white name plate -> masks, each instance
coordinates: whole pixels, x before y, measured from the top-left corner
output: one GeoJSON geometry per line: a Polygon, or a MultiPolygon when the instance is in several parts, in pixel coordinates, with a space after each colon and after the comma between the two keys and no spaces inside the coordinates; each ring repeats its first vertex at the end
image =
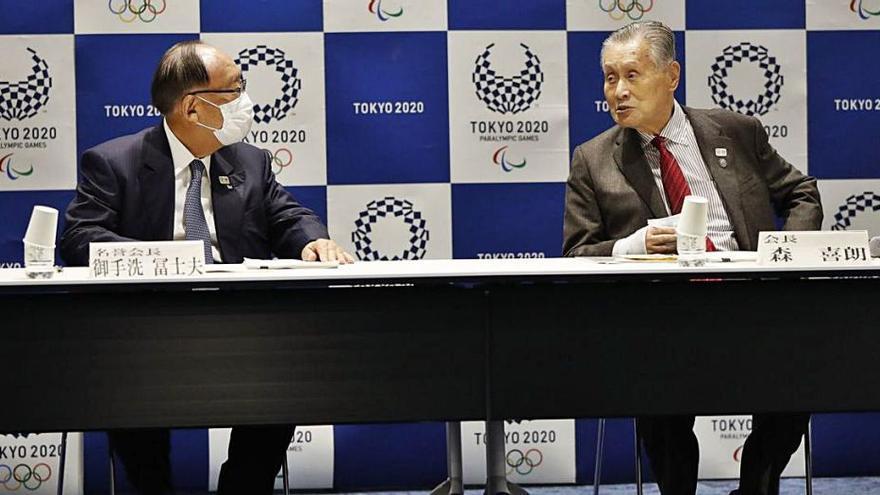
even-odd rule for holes
{"type": "Polygon", "coordinates": [[[157,241],[155,242],[124,242],[90,243],[89,274],[91,278],[102,279],[155,279],[199,276],[205,273],[205,255],[202,241],[157,241]]]}
{"type": "Polygon", "coordinates": [[[758,242],[758,261],[760,265],[785,267],[848,266],[871,265],[867,231],[856,230],[854,231],[798,231],[760,232],[758,242]]]}

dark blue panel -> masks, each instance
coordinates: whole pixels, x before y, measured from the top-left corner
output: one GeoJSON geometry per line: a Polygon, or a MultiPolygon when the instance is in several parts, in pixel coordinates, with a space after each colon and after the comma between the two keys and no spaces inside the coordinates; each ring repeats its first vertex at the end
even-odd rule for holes
{"type": "Polygon", "coordinates": [[[172,430],[171,443],[171,460],[173,481],[175,488],[183,490],[208,490],[209,464],[208,441],[208,430],[202,429],[187,429],[185,430],[172,430]]]}
{"type": "MultiPolygon", "coordinates": [[[[174,488],[180,490],[193,490],[206,491],[208,487],[208,431],[201,429],[171,431],[171,451],[170,455],[174,488]]],[[[107,437],[104,432],[87,432],[84,437],[84,492],[88,494],[102,495],[109,494],[109,469],[108,464],[109,454],[107,437]]],[[[117,457],[115,476],[117,493],[126,493],[132,489],[127,479],[124,467],[117,457]]]]}
{"type": "Polygon", "coordinates": [[[469,0],[448,0],[448,23],[450,29],[471,29],[475,30],[488,29],[541,29],[545,30],[566,28],[565,0],[544,0],[540,1],[528,0],[487,0],[476,2],[469,0]]]}
{"type": "Polygon", "coordinates": [[[315,212],[322,220],[327,225],[327,207],[326,186],[295,186],[284,188],[292,194],[299,203],[315,212]]]}
{"type": "Polygon", "coordinates": [[[85,150],[111,138],[136,132],[144,128],[162,122],[159,116],[149,115],[151,107],[150,88],[153,73],[163,53],[176,42],[198,37],[192,34],[164,35],[78,35],[75,42],[77,102],[77,147],[79,155],[85,150]]]}
{"type": "MultiPolygon", "coordinates": [[[[748,0],[726,1],[686,0],[686,21],[687,29],[765,29],[804,28],[806,20],[806,2],[802,0],[748,0]]],[[[840,2],[843,8],[847,8],[846,2],[840,2]]]]}
{"type": "Polygon", "coordinates": [[[428,488],[440,483],[447,477],[446,458],[445,425],[441,423],[420,423],[414,424],[362,425],[334,426],[335,445],[334,491],[369,490],[403,488],[428,488]]]}
{"type": "MultiPolygon", "coordinates": [[[[635,450],[633,420],[629,418],[606,419],[603,454],[603,464],[600,478],[601,484],[610,484],[633,483],[635,479],[635,450]]],[[[576,420],[576,483],[581,484],[592,484],[594,480],[598,424],[598,420],[576,420]]],[[[643,480],[647,482],[652,479],[646,458],[643,462],[643,480]]]]}
{"type": "Polygon", "coordinates": [[[109,454],[109,449],[107,435],[103,432],[84,432],[83,465],[83,470],[84,482],[83,491],[88,494],[95,495],[105,495],[110,493],[109,484],[109,468],[108,464],[109,454]]]}
{"type": "Polygon", "coordinates": [[[74,30],[74,7],[73,0],[44,0],[38,1],[0,0],[0,34],[58,34],[63,33],[72,34],[74,30]]]}
{"type": "Polygon", "coordinates": [[[327,114],[328,184],[357,184],[445,182],[449,181],[449,141],[446,32],[421,32],[417,33],[381,33],[325,34],[327,114]]]}
{"type": "Polygon", "coordinates": [[[816,477],[877,476],[880,472],[880,458],[877,454],[880,443],[880,413],[869,414],[833,414],[814,415],[812,419],[813,439],[813,462],[816,477]]]}
{"type": "Polygon", "coordinates": [[[838,32],[807,32],[808,100],[808,150],[810,174],[821,179],[877,178],[880,173],[876,144],[880,127],[880,70],[877,64],[864,62],[874,58],[876,49],[880,44],[880,31],[842,31],[838,32]]]}
{"type": "Polygon", "coordinates": [[[273,32],[318,31],[323,30],[323,8],[321,0],[297,0],[292,2],[288,0],[212,0],[201,2],[201,32],[273,32]]]}
{"type": "Polygon", "coordinates": [[[521,184],[452,184],[453,234],[453,258],[475,258],[483,256],[532,256],[538,253],[546,257],[557,257],[561,255],[564,196],[564,183],[525,183],[521,184]]]}
{"type": "MultiPolygon", "coordinates": [[[[603,76],[600,62],[601,44],[610,32],[568,32],[569,95],[569,141],[571,150],[614,125],[613,118],[599,106],[604,101],[603,76]]],[[[685,45],[683,32],[675,32],[677,58],[682,67],[679,86],[675,94],[677,101],[683,105],[686,100],[685,75],[685,45]]]]}
{"type": "MultiPolygon", "coordinates": [[[[73,191],[9,191],[0,193],[0,210],[3,214],[3,220],[0,224],[0,266],[7,266],[6,263],[22,263],[23,257],[23,246],[22,242],[32,210],[35,205],[49,206],[59,210],[58,238],[60,238],[64,225],[63,216],[67,206],[73,197],[73,191]]],[[[57,249],[55,259],[56,264],[63,264],[57,249]]]]}

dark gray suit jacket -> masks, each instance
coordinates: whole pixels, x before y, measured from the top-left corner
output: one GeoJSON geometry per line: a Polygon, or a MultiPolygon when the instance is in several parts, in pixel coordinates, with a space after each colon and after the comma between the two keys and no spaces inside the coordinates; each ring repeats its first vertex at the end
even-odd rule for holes
{"type": "MultiPolygon", "coordinates": [[[[778,215],[784,222],[783,230],[819,230],[823,215],[815,179],[801,173],[779,155],[769,143],[765,130],[757,119],[726,110],[703,110],[683,107],[693,129],[702,156],[714,181],[731,222],[741,250],[756,250],[759,231],[777,230],[776,221],[778,215]],[[714,152],[715,148],[727,148],[726,167],[722,167],[714,152]]],[[[659,218],[667,215],[663,200],[641,147],[639,136],[635,130],[615,126],[579,146],[574,152],[566,191],[563,250],[564,256],[610,256],[615,242],[646,226],[648,218],[659,218]]]]}

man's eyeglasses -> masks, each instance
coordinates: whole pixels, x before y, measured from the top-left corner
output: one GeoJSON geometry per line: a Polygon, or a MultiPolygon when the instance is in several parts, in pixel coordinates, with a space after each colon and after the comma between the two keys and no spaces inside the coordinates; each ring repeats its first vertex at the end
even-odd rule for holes
{"type": "Polygon", "coordinates": [[[234,93],[239,95],[246,90],[247,82],[243,77],[239,82],[239,87],[234,89],[208,89],[192,91],[187,93],[187,95],[193,95],[207,93],[234,93]]]}

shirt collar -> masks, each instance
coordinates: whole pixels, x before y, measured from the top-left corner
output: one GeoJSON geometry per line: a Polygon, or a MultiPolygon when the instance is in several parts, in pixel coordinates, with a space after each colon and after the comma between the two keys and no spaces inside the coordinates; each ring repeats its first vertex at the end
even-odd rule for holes
{"type": "Polygon", "coordinates": [[[174,176],[179,175],[183,170],[187,170],[190,164],[193,160],[198,159],[204,164],[207,176],[210,176],[210,169],[211,155],[201,158],[196,158],[177,137],[172,131],[168,125],[167,121],[163,118],[163,127],[168,140],[174,166],[174,176]]]}
{"type": "MultiPolygon", "coordinates": [[[[662,130],[659,135],[663,137],[668,141],[678,144],[687,144],[686,137],[686,131],[688,124],[686,116],[677,101],[673,100],[673,113],[670,119],[662,130]]],[[[640,136],[643,147],[650,146],[654,136],[650,134],[638,131],[640,136]]]]}

